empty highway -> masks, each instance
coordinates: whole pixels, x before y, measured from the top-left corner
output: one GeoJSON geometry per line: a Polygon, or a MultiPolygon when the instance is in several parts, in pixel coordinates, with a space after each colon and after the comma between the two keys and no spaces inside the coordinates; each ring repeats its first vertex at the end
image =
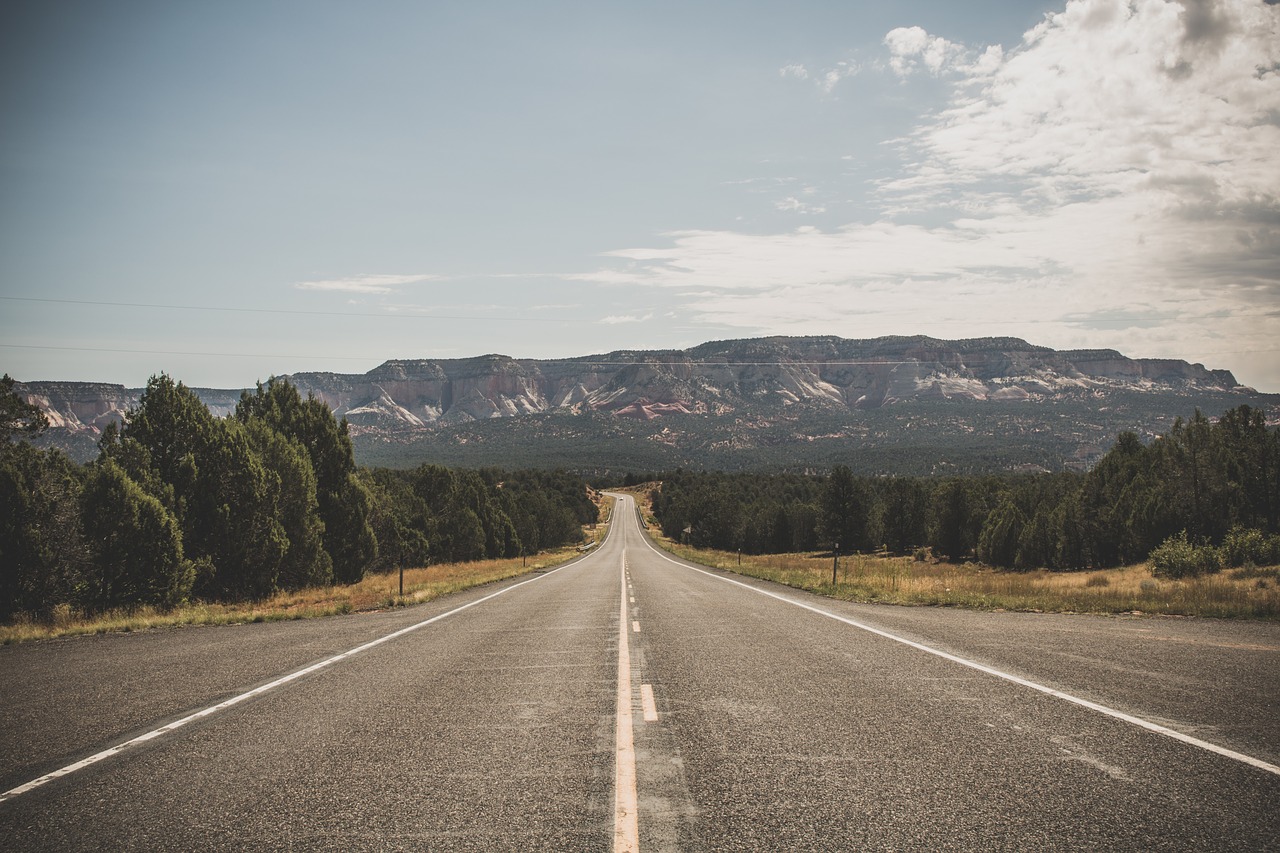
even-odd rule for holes
{"type": "Polygon", "coordinates": [[[1280,627],[1272,623],[1012,614],[854,605],[684,564],[651,546],[625,496],[599,549],[564,567],[401,610],[299,622],[161,631],[27,644],[0,648],[0,844],[7,850],[351,849],[356,850],[1276,850],[1280,828],[1280,627]]]}

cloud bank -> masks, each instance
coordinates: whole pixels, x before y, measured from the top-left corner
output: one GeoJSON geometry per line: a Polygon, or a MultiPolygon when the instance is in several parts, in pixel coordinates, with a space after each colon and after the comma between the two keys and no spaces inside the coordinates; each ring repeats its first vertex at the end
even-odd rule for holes
{"type": "MultiPolygon", "coordinates": [[[[1076,0],[1026,33],[1019,45],[967,47],[912,27],[893,30],[883,40],[893,75],[941,75],[951,88],[946,104],[905,138],[892,141],[903,158],[903,169],[874,188],[879,210],[867,220],[824,231],[809,226],[777,235],[695,230],[670,233],[668,246],[622,249],[609,254],[616,263],[590,277],[598,281],[680,289],[703,322],[755,330],[873,335],[917,331],[954,334],[1005,334],[1032,322],[1037,343],[1123,347],[1138,354],[1210,353],[1271,347],[1280,332],[1280,18],[1280,7],[1256,0],[1076,0]]],[[[801,66],[788,66],[783,77],[817,79],[801,66]]]]}

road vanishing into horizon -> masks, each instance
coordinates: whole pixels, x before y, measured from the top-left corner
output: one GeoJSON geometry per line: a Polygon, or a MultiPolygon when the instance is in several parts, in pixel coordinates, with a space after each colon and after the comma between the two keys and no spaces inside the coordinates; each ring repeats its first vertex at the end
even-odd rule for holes
{"type": "Polygon", "coordinates": [[[1023,850],[1280,850],[1280,626],[1272,622],[998,613],[850,604],[685,563],[657,549],[642,532],[632,498],[620,496],[607,539],[593,552],[559,568],[397,610],[294,622],[177,629],[31,643],[0,648],[0,848],[7,850],[227,850],[652,851],[1023,850]]]}

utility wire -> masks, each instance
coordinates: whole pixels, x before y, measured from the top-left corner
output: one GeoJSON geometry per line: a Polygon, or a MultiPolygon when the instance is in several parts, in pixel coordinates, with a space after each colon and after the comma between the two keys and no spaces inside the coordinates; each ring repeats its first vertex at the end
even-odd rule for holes
{"type": "MultiPolygon", "coordinates": [[[[586,356],[568,358],[526,358],[501,356],[513,362],[535,362],[539,364],[553,364],[610,367],[621,367],[655,365],[700,367],[777,366],[786,365],[836,367],[920,365],[938,363],[915,360],[804,360],[745,361],[729,360],[717,361],[695,360],[671,361],[639,358],[628,361],[599,360],[586,356]]],[[[478,361],[487,357],[483,355],[467,357],[439,358],[388,358],[384,356],[291,355],[239,352],[234,353],[80,347],[0,343],[0,347],[8,348],[82,352],[210,357],[241,357],[256,358],[396,362],[478,361]]],[[[1257,349],[1222,353],[1199,353],[1203,355],[1280,352],[1280,349],[1257,349]]],[[[645,355],[652,356],[663,351],[645,351],[645,355]]],[[[1186,360],[1157,358],[1156,360],[1186,360]]]]}
{"type": "Polygon", "coordinates": [[[562,318],[428,314],[424,313],[370,312],[355,312],[210,306],[61,299],[52,298],[0,295],[2,300],[54,304],[194,311],[205,311],[283,315],[325,316],[345,318],[357,317],[378,318],[448,320],[475,321],[546,322],[567,322],[562,318]]]}
{"type": "MultiPolygon", "coordinates": [[[[290,309],[279,309],[86,300],[0,295],[0,300],[19,302],[110,307],[282,315],[325,316],[344,318],[409,319],[475,321],[563,323],[569,322],[563,318],[428,314],[422,313],[348,312],[290,309]]],[[[240,352],[236,353],[77,347],[38,345],[0,344],[0,347],[44,350],[208,357],[238,357],[292,359],[322,359],[352,361],[386,361],[385,356],[288,355],[240,352]]],[[[920,361],[802,361],[791,360],[762,362],[726,361],[705,362],[688,361],[680,363],[692,366],[711,366],[731,364],[745,366],[771,366],[783,364],[838,366],[899,365],[916,364],[920,361]]],[[[569,359],[512,359],[519,361],[537,361],[543,363],[589,363],[604,366],[626,366],[645,363],[641,361],[615,362],[592,361],[587,356],[569,359]]],[[[1198,352],[1197,356],[1237,355],[1280,352],[1280,348],[1198,352]]],[[[923,321],[919,325],[933,326],[959,324],[964,321],[942,323],[923,321]]],[[[1039,319],[1025,322],[1056,322],[1071,323],[1080,321],[1039,319]]],[[[1124,317],[1112,319],[1118,322],[1139,320],[1144,318],[1124,317]]],[[[446,359],[398,359],[403,360],[450,360],[446,359]]]]}
{"type": "Polygon", "coordinates": [[[286,355],[242,352],[232,353],[159,350],[127,349],[14,344],[0,343],[0,347],[10,348],[81,352],[93,352],[127,354],[223,357],[269,358],[278,359],[299,359],[365,361],[385,360],[385,357],[341,356],[329,354],[321,355],[286,355]]]}

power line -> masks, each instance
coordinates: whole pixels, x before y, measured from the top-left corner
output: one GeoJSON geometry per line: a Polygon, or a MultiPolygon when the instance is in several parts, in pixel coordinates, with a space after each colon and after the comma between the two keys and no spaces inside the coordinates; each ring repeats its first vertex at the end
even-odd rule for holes
{"type": "Polygon", "coordinates": [[[236,353],[203,352],[106,348],[30,345],[0,343],[0,347],[43,350],[82,352],[94,352],[126,354],[220,357],[237,357],[285,359],[302,359],[358,361],[370,361],[385,360],[385,357],[339,356],[330,354],[322,355],[288,355],[240,352],[236,353]]]}
{"type": "MultiPolygon", "coordinates": [[[[239,307],[65,299],[58,298],[0,295],[1,300],[52,304],[151,309],[282,315],[321,316],[344,318],[407,319],[558,323],[571,322],[564,318],[519,316],[418,313],[380,312],[357,312],[239,307]]],[[[1030,318],[1018,321],[1015,325],[1046,324],[1078,325],[1088,322],[1089,318],[1069,318],[1030,318]]],[[[1131,323],[1162,319],[1154,315],[1131,314],[1094,320],[1094,322],[1119,323],[1131,323]]],[[[958,319],[954,320],[913,320],[912,325],[930,327],[972,325],[972,321],[958,319]]],[[[1278,352],[1274,349],[1260,350],[1247,350],[1212,352],[1204,355],[1231,354],[1246,354],[1252,352],[1278,352]]],[[[1271,316],[1274,312],[1268,309],[1255,312],[1236,312],[1235,316],[1271,316]]]]}
{"type": "Polygon", "coordinates": [[[209,306],[65,299],[0,295],[2,300],[54,304],[153,309],[282,315],[325,316],[344,318],[362,317],[369,318],[380,318],[479,321],[530,322],[566,322],[563,318],[428,314],[424,313],[366,312],[348,312],[312,310],[209,306]]]}
{"type": "MultiPolygon", "coordinates": [[[[589,356],[566,358],[524,358],[501,356],[514,362],[535,362],[541,364],[555,364],[609,367],[622,367],[656,365],[716,368],[721,367],[758,366],[764,367],[785,365],[835,367],[920,365],[939,363],[919,360],[828,360],[794,359],[766,361],[739,361],[735,360],[715,361],[696,360],[662,361],[653,358],[622,361],[594,359],[589,356]]],[[[210,357],[229,357],[358,361],[399,362],[416,361],[434,362],[449,361],[476,361],[488,357],[483,355],[457,358],[388,358],[384,356],[354,356],[251,353],[245,352],[227,353],[223,352],[158,350],[32,345],[0,343],[0,347],[18,349],[129,354],[210,357]]],[[[1212,355],[1280,352],[1280,348],[1247,350],[1197,354],[1212,355]]],[[[1136,357],[1132,360],[1186,360],[1166,357],[1136,357]]],[[[1068,351],[1052,351],[1052,354],[1061,354],[1068,351]]]]}
{"type": "MultiPolygon", "coordinates": [[[[540,364],[578,364],[586,366],[619,367],[653,365],[714,367],[799,365],[804,366],[891,366],[921,364],[919,360],[907,361],[803,361],[799,360],[775,361],[647,361],[638,359],[630,361],[608,361],[582,357],[557,359],[551,358],[519,358],[503,356],[515,362],[536,362],[540,364]]],[[[0,343],[0,347],[11,348],[81,352],[101,352],[127,354],[294,359],[331,359],[351,361],[474,361],[487,358],[483,356],[455,358],[388,358],[381,356],[288,355],[255,353],[231,353],[51,346],[0,343]]]]}

